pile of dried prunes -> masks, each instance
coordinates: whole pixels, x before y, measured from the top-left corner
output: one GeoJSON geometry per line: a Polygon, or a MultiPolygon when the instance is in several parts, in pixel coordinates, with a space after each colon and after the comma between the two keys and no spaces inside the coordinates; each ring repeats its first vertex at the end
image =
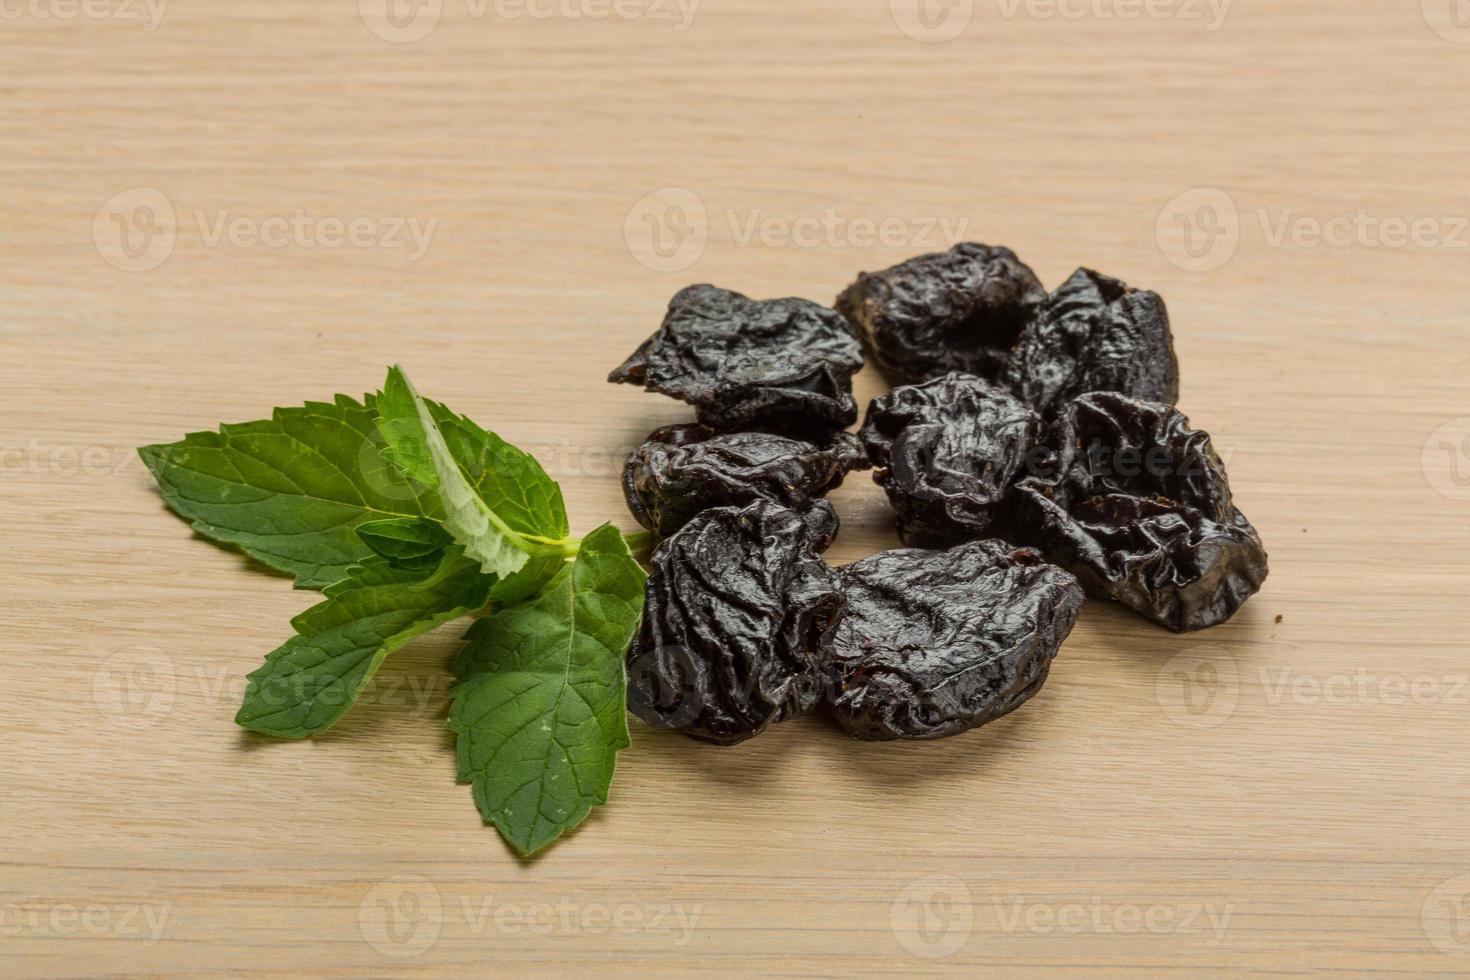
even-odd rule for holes
{"type": "Polygon", "coordinates": [[[718,745],[736,744],[785,719],[821,708],[853,736],[871,740],[939,738],[970,730],[1018,708],[1039,690],[1087,595],[1112,600],[1177,633],[1224,623],[1262,586],[1268,559],[1257,532],[1234,504],[1223,464],[1202,432],[1175,409],[1180,377],[1165,302],[1157,295],[1083,268],[1051,294],[1008,248],[967,243],[858,278],[830,308],[802,299],[756,300],[706,284],[675,295],[661,328],[609,377],[691,403],[698,422],[658,429],[627,460],[622,482],[631,512],[656,535],[642,629],[629,654],[629,708],[645,722],[718,745]],[[889,497],[903,547],[834,570],[821,557],[838,532],[838,517],[824,496],[853,471],[871,468],[889,497]],[[851,381],[866,351],[895,388],[871,403],[859,434],[851,381]]]}

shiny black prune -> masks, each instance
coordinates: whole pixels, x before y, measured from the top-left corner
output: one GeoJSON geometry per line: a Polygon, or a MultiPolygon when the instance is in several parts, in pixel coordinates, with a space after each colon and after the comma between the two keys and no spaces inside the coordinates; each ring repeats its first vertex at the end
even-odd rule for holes
{"type": "Polygon", "coordinates": [[[719,433],[699,425],[673,425],[654,431],[645,443],[632,453],[623,470],[624,493],[630,509],[639,523],[663,536],[671,535],[701,511],[714,507],[741,506],[764,499],[801,511],[842,483],[847,472],[869,466],[862,444],[852,433],[838,432],[820,444],[759,432],[719,433]]]}
{"type": "Polygon", "coordinates": [[[819,556],[836,534],[837,518],[829,503],[819,500],[804,514],[764,500],[743,507],[707,509],[658,546],[652,554],[642,629],[628,656],[628,708],[646,723],[720,745],[732,745],[758,734],[769,725],[809,710],[819,697],[812,655],[837,623],[844,605],[835,574],[819,556]]]}
{"type": "Polygon", "coordinates": [[[949,545],[981,536],[990,524],[996,508],[1024,468],[1041,431],[1042,421],[1029,407],[1003,389],[972,375],[953,373],[923,384],[901,387],[871,402],[860,437],[877,468],[874,480],[884,488],[895,511],[899,535],[906,544],[929,547],[949,545]]]}
{"type": "Polygon", "coordinates": [[[992,379],[1002,371],[1010,347],[1047,296],[1035,274],[1009,248],[964,242],[945,252],[920,256],[878,273],[864,273],[837,298],[836,307],[857,327],[875,362],[893,384],[924,381],[956,370],[992,379]]]}
{"type": "Polygon", "coordinates": [[[1082,268],[1053,293],[1016,340],[1003,375],[1004,382],[1039,412],[1050,418],[1076,396],[1095,391],[1110,391],[1145,400],[1175,405],[1179,394],[1179,372],[1167,310],[1162,298],[1153,292],[1135,289],[1116,279],[1082,268]]]}
{"type": "Polygon", "coordinates": [[[844,428],[857,419],[857,407],[851,393],[851,377],[863,364],[861,345],[847,321],[835,311],[804,299],[752,300],[740,294],[707,284],[684,288],[673,299],[661,328],[609,377],[611,382],[636,384],[694,405],[700,423],[724,431],[755,429],[795,434],[816,434],[844,428]]]}
{"type": "Polygon", "coordinates": [[[850,734],[866,740],[931,739],[954,735],[978,727],[1019,707],[1041,689],[1057,651],[1073,627],[1083,601],[1083,592],[1071,574],[1045,562],[1037,552],[985,539],[946,550],[903,549],[881,553],[839,570],[848,610],[822,651],[818,664],[824,679],[824,697],[833,716],[850,734]]]}
{"type": "Polygon", "coordinates": [[[1214,451],[1208,434],[1190,428],[1188,418],[1166,405],[1135,400],[1115,393],[1090,393],[1070,402],[1043,439],[1050,456],[1043,472],[1019,481],[1006,504],[1011,537],[1041,549],[1050,559],[1075,574],[1093,597],[1113,599],[1177,633],[1198,630],[1227,621],[1262,584],[1268,573],[1267,556],[1258,533],[1235,506],[1223,464],[1214,451]]]}

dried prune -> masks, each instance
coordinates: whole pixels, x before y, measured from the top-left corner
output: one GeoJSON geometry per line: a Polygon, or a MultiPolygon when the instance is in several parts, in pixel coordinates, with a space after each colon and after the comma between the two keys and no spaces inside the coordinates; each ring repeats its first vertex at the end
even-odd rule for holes
{"type": "Polygon", "coordinates": [[[1035,274],[1009,248],[962,242],[946,252],[920,256],[878,273],[864,273],[837,298],[836,307],[857,326],[874,361],[893,384],[923,381],[957,370],[992,379],[1000,374],[1011,346],[1047,296],[1035,274]]]}
{"type": "Polygon", "coordinates": [[[953,373],[923,384],[901,387],[871,402],[860,436],[876,466],[875,481],[884,488],[896,513],[899,535],[907,545],[942,546],[979,537],[991,523],[993,512],[1023,469],[1043,426],[1041,420],[1029,407],[1006,391],[970,374],[953,373]]]}
{"type": "Polygon", "coordinates": [[[970,730],[1016,709],[1041,689],[1058,649],[1075,624],[1084,594],[1072,575],[1044,561],[1038,552],[984,539],[946,550],[903,549],[880,553],[839,570],[848,610],[822,651],[819,662],[824,678],[824,697],[834,718],[854,737],[871,740],[940,738],[970,730]]]}
{"type": "Polygon", "coordinates": [[[639,523],[663,536],[671,535],[701,511],[714,507],[743,506],[763,498],[800,511],[841,483],[850,470],[868,467],[868,458],[856,436],[840,431],[820,444],[759,432],[719,433],[700,425],[673,425],[654,431],[645,443],[632,453],[623,470],[623,487],[629,507],[639,523]]]}
{"type": "Polygon", "coordinates": [[[1023,329],[1011,352],[1003,376],[1005,383],[1043,415],[1050,417],[1073,398],[1092,391],[1110,391],[1149,401],[1176,404],[1179,393],[1179,371],[1166,305],[1156,293],[1132,288],[1119,280],[1081,268],[1048,298],[1036,318],[1023,329]]]}
{"type": "Polygon", "coordinates": [[[1051,560],[1074,573],[1093,597],[1113,599],[1177,633],[1201,629],[1227,621],[1261,585],[1268,573],[1267,556],[1258,533],[1234,505],[1225,469],[1205,432],[1191,429],[1187,418],[1169,406],[1131,399],[1115,393],[1089,393],[1069,403],[1042,440],[1050,456],[1039,473],[1018,482],[1006,504],[1012,537],[1041,549],[1051,560]]]}
{"type": "Polygon", "coordinates": [[[656,548],[651,558],[643,625],[628,657],[629,707],[642,721],[712,743],[729,746],[754,736],[773,723],[809,710],[819,698],[812,654],[837,623],[844,606],[836,575],[819,556],[836,534],[837,518],[829,503],[819,500],[804,514],[765,500],[742,507],[705,510],[656,548]]]}
{"type": "Polygon", "coordinates": [[[610,374],[611,382],[636,384],[694,405],[700,423],[725,431],[752,429],[798,434],[819,433],[844,428],[857,419],[857,407],[851,393],[851,377],[863,364],[861,345],[848,322],[835,311],[810,301],[792,298],[758,301],[709,284],[683,288],[672,300],[664,323],[626,362],[610,374]]]}

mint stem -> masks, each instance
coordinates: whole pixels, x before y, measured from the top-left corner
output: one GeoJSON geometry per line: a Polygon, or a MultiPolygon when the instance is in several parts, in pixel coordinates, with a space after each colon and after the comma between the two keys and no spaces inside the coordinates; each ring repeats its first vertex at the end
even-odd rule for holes
{"type": "MultiPolygon", "coordinates": [[[[533,554],[540,556],[555,556],[570,560],[580,554],[583,538],[570,538],[561,541],[551,542],[544,541],[535,543],[533,554]]],[[[653,550],[654,540],[652,532],[648,531],[625,533],[623,537],[634,558],[646,558],[653,550]]]]}
{"type": "Polygon", "coordinates": [[[623,535],[624,540],[635,558],[642,559],[646,558],[651,554],[654,544],[654,539],[651,531],[641,531],[639,532],[627,533],[623,535]]]}

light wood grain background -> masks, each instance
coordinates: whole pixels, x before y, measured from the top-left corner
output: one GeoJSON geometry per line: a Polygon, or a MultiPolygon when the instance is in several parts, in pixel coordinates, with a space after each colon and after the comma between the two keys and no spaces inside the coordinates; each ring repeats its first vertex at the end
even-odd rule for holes
{"type": "MultiPolygon", "coordinates": [[[[913,974],[1460,973],[1470,971],[1466,625],[1470,531],[1470,315],[1467,310],[1470,17],[1437,0],[1237,0],[1223,10],[1184,0],[1129,21],[1130,0],[1041,4],[977,0],[962,33],[941,44],[908,37],[885,0],[703,0],[686,23],[673,5],[623,4],[643,17],[538,19],[452,0],[411,44],[349,0],[171,0],[152,30],[142,3],[12,0],[0,9],[0,557],[0,955],[6,976],[169,973],[913,974]],[[564,486],[577,528],[625,516],[615,477],[617,453],[683,407],[602,381],[688,281],[829,301],[854,275],[949,243],[935,221],[967,222],[963,237],[1014,246],[1051,287],[1085,263],[1167,296],[1184,371],[1183,408],[1226,452],[1238,500],[1267,540],[1274,574],[1230,625],[1183,639],[1091,603],[1038,700],[981,732],[929,745],[864,745],[809,719],[723,752],[636,725],[608,806],[539,861],[516,862],[457,786],[443,716],[452,627],[395,655],[369,698],[334,732],[309,744],[263,744],[231,724],[244,678],[312,597],[197,539],[164,510],[132,448],[309,398],[374,389],[387,363],[402,361],[422,388],[541,455],[564,486]],[[294,235],[278,247],[212,235],[221,219],[270,234],[297,212],[391,238],[395,218],[433,227],[426,252],[294,235]],[[1314,243],[1309,221],[1419,221],[1413,242],[1390,226],[1314,243]],[[660,259],[644,215],[665,220],[660,259]]],[[[830,557],[843,563],[894,543],[883,495],[863,477],[835,495],[846,529],[830,557]]]]}

